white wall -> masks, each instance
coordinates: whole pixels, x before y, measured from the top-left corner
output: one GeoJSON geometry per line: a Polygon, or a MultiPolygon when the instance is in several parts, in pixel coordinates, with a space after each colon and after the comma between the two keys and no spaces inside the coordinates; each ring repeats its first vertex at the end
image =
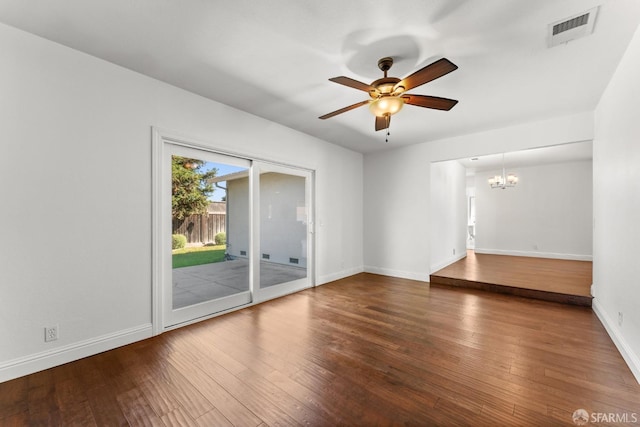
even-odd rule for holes
{"type": "Polygon", "coordinates": [[[431,249],[430,272],[434,272],[445,266],[466,256],[467,218],[466,170],[459,162],[455,161],[438,162],[431,165],[430,200],[431,219],[430,223],[431,229],[430,235],[431,249]]]}
{"type": "Polygon", "coordinates": [[[640,28],[636,33],[598,105],[595,115],[594,164],[594,289],[595,293],[594,308],[638,380],[640,381],[640,266],[637,255],[640,239],[640,122],[638,113],[640,109],[640,82],[637,76],[640,75],[640,28]],[[622,323],[619,323],[618,313],[622,313],[622,323]]]}
{"type": "Polygon", "coordinates": [[[364,243],[365,271],[374,273],[420,280],[428,280],[430,261],[430,227],[429,223],[430,171],[429,160],[415,154],[420,147],[406,148],[366,155],[364,171],[364,243]]]}
{"type": "Polygon", "coordinates": [[[580,161],[514,168],[507,165],[507,173],[515,173],[520,181],[515,187],[504,189],[491,189],[487,182],[488,177],[501,173],[500,170],[476,173],[476,252],[483,253],[585,260],[592,260],[592,161],[580,161]]]}
{"type": "Polygon", "coordinates": [[[363,270],[362,242],[362,155],[239,111],[5,25],[0,25],[0,50],[4,59],[0,72],[0,116],[3,121],[0,164],[1,235],[0,272],[0,381],[149,336],[151,332],[151,126],[183,134],[218,149],[300,166],[316,170],[317,268],[318,284],[363,270]],[[59,340],[45,344],[44,326],[59,324],[59,340]]]}
{"type": "MultiPolygon", "coordinates": [[[[430,176],[431,162],[520,150],[530,148],[591,140],[593,136],[593,113],[582,113],[446,139],[385,151],[366,154],[364,164],[364,248],[365,270],[370,272],[427,281],[429,276],[432,256],[431,251],[431,237],[430,176]],[[381,200],[385,206],[381,210],[381,200]]],[[[445,247],[441,251],[451,250],[445,247]]]]}

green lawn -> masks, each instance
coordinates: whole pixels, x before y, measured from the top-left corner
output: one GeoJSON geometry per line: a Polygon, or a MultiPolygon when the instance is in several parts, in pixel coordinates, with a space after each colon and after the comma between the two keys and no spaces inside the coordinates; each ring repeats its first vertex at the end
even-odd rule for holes
{"type": "Polygon", "coordinates": [[[216,246],[209,246],[186,248],[174,250],[172,252],[172,264],[173,268],[178,268],[212,263],[224,261],[225,257],[225,245],[220,245],[216,246]]]}

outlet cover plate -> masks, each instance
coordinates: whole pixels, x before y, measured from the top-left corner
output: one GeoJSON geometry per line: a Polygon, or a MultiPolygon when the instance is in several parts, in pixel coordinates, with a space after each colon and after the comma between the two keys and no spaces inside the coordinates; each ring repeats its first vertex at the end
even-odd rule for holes
{"type": "Polygon", "coordinates": [[[45,332],[45,342],[49,342],[54,341],[58,339],[58,325],[53,325],[55,326],[46,327],[44,328],[45,332]]]}

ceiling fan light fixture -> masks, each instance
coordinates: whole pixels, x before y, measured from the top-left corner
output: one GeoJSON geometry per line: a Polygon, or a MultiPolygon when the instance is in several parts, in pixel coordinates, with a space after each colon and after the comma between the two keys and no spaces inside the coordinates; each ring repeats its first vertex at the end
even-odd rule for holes
{"type": "Polygon", "coordinates": [[[446,58],[442,58],[416,71],[402,80],[396,77],[388,77],[388,71],[393,63],[393,57],[386,57],[378,60],[378,67],[384,73],[383,77],[374,81],[370,85],[345,76],[331,77],[330,81],[368,93],[371,99],[350,105],[319,117],[324,120],[368,104],[371,112],[375,117],[375,130],[378,131],[389,128],[391,115],[398,113],[405,104],[425,108],[448,111],[457,104],[457,100],[433,96],[406,94],[405,91],[410,90],[443,76],[459,68],[446,58]]]}
{"type": "Polygon", "coordinates": [[[369,109],[374,116],[381,117],[388,115],[392,115],[395,114],[401,110],[404,105],[404,99],[398,96],[384,96],[372,101],[369,105],[369,109]]]}

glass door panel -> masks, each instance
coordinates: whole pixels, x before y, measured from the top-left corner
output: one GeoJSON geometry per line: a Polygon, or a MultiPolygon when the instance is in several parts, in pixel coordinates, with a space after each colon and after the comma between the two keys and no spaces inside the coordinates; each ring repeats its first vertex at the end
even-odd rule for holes
{"type": "Polygon", "coordinates": [[[271,298],[311,286],[309,263],[311,249],[310,228],[311,222],[310,207],[311,175],[309,171],[261,163],[254,165],[259,172],[258,181],[259,197],[259,250],[258,254],[259,290],[260,300],[271,298]]]}
{"type": "Polygon", "coordinates": [[[249,246],[250,242],[249,177],[250,161],[176,145],[169,145],[166,161],[171,164],[171,185],[166,190],[171,200],[171,239],[167,239],[167,253],[170,258],[170,286],[165,286],[165,310],[168,327],[251,302],[249,246]]]}

